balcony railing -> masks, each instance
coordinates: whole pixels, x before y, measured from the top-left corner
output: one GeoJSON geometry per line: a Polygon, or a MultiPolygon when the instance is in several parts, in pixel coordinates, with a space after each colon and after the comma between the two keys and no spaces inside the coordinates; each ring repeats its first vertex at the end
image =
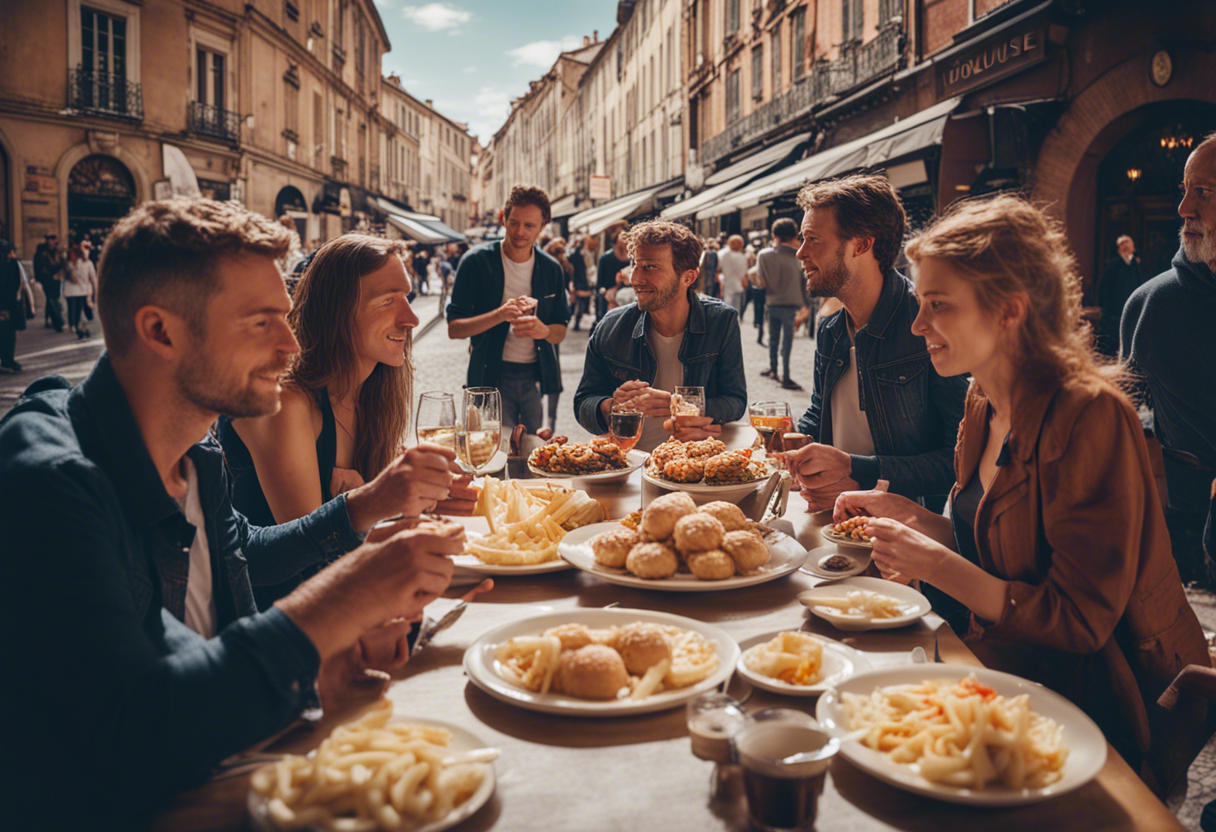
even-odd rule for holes
{"type": "Polygon", "coordinates": [[[809,72],[787,92],[756,108],[753,112],[702,144],[701,155],[703,163],[707,165],[736,149],[807,113],[830,98],[859,86],[879,75],[897,68],[902,63],[903,28],[893,24],[880,31],[874,39],[858,47],[846,48],[840,58],[832,62],[822,61],[814,64],[809,72]]]}
{"type": "Polygon", "coordinates": [[[68,104],[71,109],[115,118],[143,121],[142,85],[125,80],[124,76],[95,72],[79,66],[69,72],[68,104]]]}
{"type": "Polygon", "coordinates": [[[239,114],[197,101],[191,101],[189,111],[189,128],[192,133],[228,142],[233,145],[239,145],[241,136],[239,114]]]}

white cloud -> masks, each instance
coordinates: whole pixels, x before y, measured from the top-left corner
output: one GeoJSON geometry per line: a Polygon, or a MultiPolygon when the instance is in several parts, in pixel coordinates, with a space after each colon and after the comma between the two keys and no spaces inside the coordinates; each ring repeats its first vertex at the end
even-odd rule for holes
{"type": "Polygon", "coordinates": [[[481,86],[472,98],[454,102],[450,109],[440,109],[447,115],[469,124],[471,134],[478,135],[484,143],[502,126],[510,112],[510,103],[513,96],[509,90],[490,86],[481,86]]]}
{"type": "Polygon", "coordinates": [[[550,68],[561,52],[571,50],[581,46],[582,40],[580,36],[572,35],[563,38],[559,41],[535,41],[508,51],[508,55],[512,57],[514,64],[534,66],[546,70],[550,68]]]}
{"type": "Polygon", "coordinates": [[[462,71],[467,74],[470,74],[476,72],[478,68],[475,66],[465,66],[462,71]]]}
{"type": "Polygon", "coordinates": [[[470,21],[473,16],[471,12],[446,2],[434,2],[419,6],[407,6],[403,8],[403,15],[412,22],[430,31],[453,30],[470,21]]]}

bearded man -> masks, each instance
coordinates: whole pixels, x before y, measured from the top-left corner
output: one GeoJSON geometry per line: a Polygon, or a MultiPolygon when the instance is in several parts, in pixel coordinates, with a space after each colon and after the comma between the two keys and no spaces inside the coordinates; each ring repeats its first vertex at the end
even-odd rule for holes
{"type": "Polygon", "coordinates": [[[628,256],[633,265],[630,280],[637,301],[608,312],[592,334],[586,353],[583,375],[575,396],[575,412],[580,425],[595,434],[607,432],[613,403],[630,404],[647,417],[636,449],[649,451],[673,435],[680,440],[697,440],[720,435],[722,424],[742,418],[746,411],[747,397],[738,314],[723,301],[697,294],[694,288],[700,274],[701,242],[687,227],[671,222],[649,221],[628,229],[628,256]],[[705,387],[705,409],[701,417],[681,417],[677,424],[670,419],[670,398],[677,386],[705,387]]]}

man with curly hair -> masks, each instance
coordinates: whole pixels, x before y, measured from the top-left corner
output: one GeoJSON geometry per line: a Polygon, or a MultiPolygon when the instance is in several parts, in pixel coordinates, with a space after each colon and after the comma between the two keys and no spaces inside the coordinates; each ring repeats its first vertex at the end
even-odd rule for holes
{"type": "Polygon", "coordinates": [[[648,452],[673,434],[681,440],[698,440],[721,434],[721,424],[741,418],[746,411],[747,393],[737,312],[722,301],[697,294],[694,287],[700,275],[701,243],[689,229],[676,223],[649,220],[628,230],[628,255],[634,265],[630,279],[637,301],[610,311],[597,326],[588,345],[581,382],[575,396],[575,410],[579,423],[594,434],[607,432],[612,403],[629,403],[647,417],[637,448],[648,452]],[[676,386],[704,386],[706,410],[701,417],[681,417],[679,424],[672,424],[669,399],[676,386]]]}

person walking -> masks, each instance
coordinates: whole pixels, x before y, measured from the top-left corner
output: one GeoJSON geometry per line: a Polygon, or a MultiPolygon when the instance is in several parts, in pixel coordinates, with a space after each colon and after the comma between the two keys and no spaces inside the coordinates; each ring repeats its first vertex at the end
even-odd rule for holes
{"type": "Polygon", "coordinates": [[[25,308],[22,298],[22,287],[20,266],[16,258],[15,248],[6,240],[0,240],[0,371],[12,373],[20,372],[23,368],[15,359],[16,332],[25,328],[26,324],[25,308]]]}
{"type": "Polygon", "coordinates": [[[804,277],[802,267],[796,255],[798,247],[798,227],[792,219],[782,218],[775,222],[772,229],[773,247],[762,250],[758,256],[758,274],[766,298],[761,303],[766,307],[769,324],[769,346],[770,368],[760,374],[775,381],[778,377],[778,356],[779,350],[783,361],[781,380],[782,388],[796,391],[804,389],[791,378],[790,367],[796,316],[804,306],[804,277]]]}
{"type": "Polygon", "coordinates": [[[95,303],[97,281],[96,272],[92,261],[86,256],[79,246],[72,246],[69,252],[69,258],[65,273],[66,279],[64,283],[63,292],[68,307],[68,325],[76,334],[81,341],[91,335],[85,319],[85,311],[95,303]]]}
{"type": "Polygon", "coordinates": [[[629,266],[628,254],[624,230],[625,226],[621,225],[617,230],[613,246],[600,257],[597,267],[597,307],[596,322],[600,321],[609,310],[616,307],[615,297],[621,281],[618,275],[629,266]]]}
{"type": "Polygon", "coordinates": [[[1133,238],[1125,234],[1117,239],[1118,255],[1106,263],[1098,287],[1098,298],[1102,313],[1098,328],[1097,347],[1103,354],[1113,357],[1118,354],[1120,321],[1128,298],[1145,281],[1140,258],[1135,255],[1135,244],[1133,238]]]}
{"type": "Polygon", "coordinates": [[[705,245],[700,263],[700,279],[701,293],[708,297],[717,297],[720,290],[717,278],[719,270],[719,260],[716,241],[710,240],[705,245]]]}
{"type": "Polygon", "coordinates": [[[745,277],[748,266],[747,256],[743,253],[744,241],[742,235],[733,235],[728,239],[727,248],[718,258],[718,272],[717,279],[721,298],[736,310],[742,318],[745,286],[745,277]]]}
{"type": "Polygon", "coordinates": [[[61,284],[60,276],[64,267],[63,255],[58,248],[58,239],[56,234],[47,234],[44,242],[37,247],[34,258],[35,279],[43,288],[45,300],[45,324],[47,328],[53,328],[58,332],[62,332],[64,324],[62,309],[60,304],[61,284]]]}

